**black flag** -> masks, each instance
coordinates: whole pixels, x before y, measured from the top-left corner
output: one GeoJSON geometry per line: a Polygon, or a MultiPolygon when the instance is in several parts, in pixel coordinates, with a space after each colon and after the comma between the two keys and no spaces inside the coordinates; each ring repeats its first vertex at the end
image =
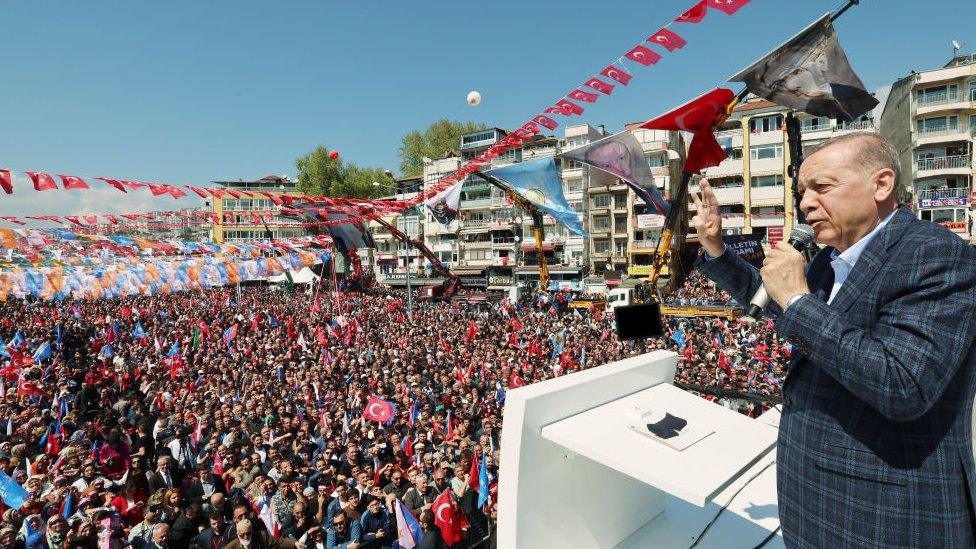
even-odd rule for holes
{"type": "Polygon", "coordinates": [[[730,81],[744,82],[750,92],[780,105],[816,116],[824,116],[849,122],[872,109],[879,103],[865,88],[863,83],[851,67],[846,55],[837,38],[828,13],[776,49],[731,78],[730,81]]]}

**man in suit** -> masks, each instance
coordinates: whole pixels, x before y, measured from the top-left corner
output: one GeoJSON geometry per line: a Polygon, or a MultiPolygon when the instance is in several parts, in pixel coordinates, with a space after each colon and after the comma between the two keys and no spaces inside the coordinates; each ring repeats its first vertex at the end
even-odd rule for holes
{"type": "Polygon", "coordinates": [[[227,523],[224,516],[220,510],[211,510],[208,517],[209,527],[195,537],[195,549],[221,549],[226,545],[235,539],[235,532],[227,523]]]}
{"type": "Polygon", "coordinates": [[[179,487],[179,481],[177,480],[171,467],[171,456],[163,454],[157,458],[157,468],[146,473],[150,495],[162,488],[168,488],[179,487]]]}
{"type": "Polygon", "coordinates": [[[800,206],[823,248],[805,271],[804,257],[783,241],[770,251],[760,272],[724,248],[717,197],[705,180],[693,198],[697,211],[693,221],[704,251],[697,268],[744,304],[763,282],[770,297],[767,314],[776,319],[776,331],[794,346],[790,369],[783,387],[784,399],[777,449],[779,511],[785,542],[792,547],[884,546],[941,547],[974,546],[973,489],[976,485],[972,428],[973,400],[976,389],[976,252],[963,240],[937,225],[917,219],[897,198],[900,169],[897,153],[879,133],[858,133],[831,139],[807,157],[799,173],[800,206]]]}

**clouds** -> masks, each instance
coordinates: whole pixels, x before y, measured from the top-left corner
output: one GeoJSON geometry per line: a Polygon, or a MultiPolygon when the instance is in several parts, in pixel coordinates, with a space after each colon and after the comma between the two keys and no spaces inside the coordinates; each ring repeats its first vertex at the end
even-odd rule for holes
{"type": "MultiPolygon", "coordinates": [[[[0,196],[0,215],[11,215],[21,217],[32,215],[63,215],[142,213],[152,211],[176,210],[203,206],[203,200],[191,193],[180,199],[174,199],[169,195],[155,197],[146,189],[131,190],[127,193],[122,193],[102,182],[91,178],[85,178],[91,189],[87,190],[52,190],[40,192],[35,191],[29,178],[24,173],[12,173],[14,194],[0,196]]],[[[39,228],[58,227],[54,223],[22,219],[28,222],[28,227],[39,228]]],[[[0,226],[9,226],[3,222],[0,226]]]]}

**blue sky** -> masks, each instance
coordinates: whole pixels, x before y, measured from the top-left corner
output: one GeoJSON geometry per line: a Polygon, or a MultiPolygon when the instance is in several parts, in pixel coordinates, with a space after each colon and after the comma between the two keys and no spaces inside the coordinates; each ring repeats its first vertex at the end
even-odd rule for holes
{"type": "MultiPolygon", "coordinates": [[[[400,136],[442,117],[468,119],[505,128],[516,126],[574,88],[688,7],[692,0],[620,0],[610,3],[563,1],[434,2],[430,1],[291,2],[225,1],[115,2],[5,2],[3,20],[8,35],[0,49],[0,168],[204,185],[215,179],[253,179],[269,174],[295,174],[294,159],[322,143],[339,150],[345,159],[364,165],[396,169],[400,136]],[[480,90],[484,101],[475,109],[464,102],[468,90],[480,90]]],[[[833,0],[755,0],[732,17],[714,11],[699,25],[675,25],[689,44],[654,67],[633,69],[635,80],[592,106],[577,120],[619,131],[625,122],[647,119],[710,89],[840,2],[833,0]]],[[[951,56],[950,39],[957,39],[976,51],[976,3],[971,0],[863,0],[835,25],[855,69],[871,90],[888,84],[912,70],[940,66],[951,56]]],[[[121,195],[112,190],[94,193],[54,191],[38,194],[21,182],[0,214],[136,211],[190,205],[191,201],[150,200],[146,191],[121,195]]]]}

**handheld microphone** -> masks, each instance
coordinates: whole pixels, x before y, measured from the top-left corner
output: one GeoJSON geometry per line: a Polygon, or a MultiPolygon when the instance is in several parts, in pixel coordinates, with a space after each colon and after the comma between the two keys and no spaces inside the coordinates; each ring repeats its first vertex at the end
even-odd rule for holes
{"type": "MultiPolygon", "coordinates": [[[[762,312],[770,299],[764,285],[761,285],[752,298],[746,313],[741,319],[748,323],[754,322],[761,317],[762,312]]],[[[811,226],[804,224],[798,224],[793,228],[788,244],[798,251],[802,253],[814,237],[814,232],[811,226]]]]}

